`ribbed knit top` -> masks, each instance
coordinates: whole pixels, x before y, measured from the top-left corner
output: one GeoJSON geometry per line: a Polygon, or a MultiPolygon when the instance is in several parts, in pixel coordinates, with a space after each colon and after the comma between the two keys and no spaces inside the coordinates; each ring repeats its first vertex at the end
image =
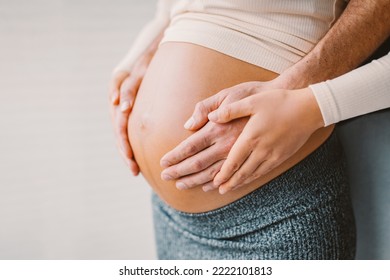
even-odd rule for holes
{"type": "Polygon", "coordinates": [[[389,54],[364,66],[363,66],[335,79],[313,85],[310,86],[316,98],[321,111],[325,126],[344,120],[390,107],[390,52],[389,54]]]}
{"type": "MultiPolygon", "coordinates": [[[[316,44],[327,32],[342,12],[347,0],[158,0],[156,15],[142,30],[128,53],[114,71],[126,71],[130,72],[136,60],[158,35],[165,30],[161,44],[168,41],[187,42],[200,45],[220,52],[272,71],[280,73],[298,61],[313,48],[316,44]]],[[[390,107],[390,54],[386,57],[336,79],[311,86],[322,113],[326,125],[370,112],[390,107]]]]}
{"type": "Polygon", "coordinates": [[[170,14],[170,26],[166,29],[162,43],[172,41],[187,42],[200,45],[223,53],[266,69],[279,73],[294,64],[307,54],[326,33],[341,13],[345,5],[344,0],[221,0],[178,0],[172,3],[170,14]]]}

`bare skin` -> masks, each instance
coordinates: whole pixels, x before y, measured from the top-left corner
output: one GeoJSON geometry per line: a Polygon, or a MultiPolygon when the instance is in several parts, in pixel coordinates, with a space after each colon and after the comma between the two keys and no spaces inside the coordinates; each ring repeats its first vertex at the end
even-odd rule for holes
{"type": "Polygon", "coordinates": [[[267,91],[252,95],[230,104],[221,107],[207,115],[210,121],[218,123],[226,123],[235,119],[250,117],[248,122],[230,151],[226,160],[213,180],[213,188],[219,188],[219,192],[222,194],[245,185],[261,177],[281,164],[296,152],[316,130],[324,126],[321,113],[309,88],[300,90],[279,90],[267,91]],[[274,133],[268,133],[271,129],[274,133]]]}
{"type": "Polygon", "coordinates": [[[162,32],[151,44],[137,60],[134,65],[131,72],[123,71],[114,72],[111,79],[109,87],[110,110],[116,138],[117,146],[120,153],[125,162],[135,177],[140,173],[139,167],[134,158],[133,152],[130,144],[127,127],[130,114],[137,94],[148,67],[157,49],[162,37],[162,32]]]}
{"type": "MultiPolygon", "coordinates": [[[[160,46],[149,66],[147,72],[139,89],[130,117],[128,130],[132,149],[137,163],[143,175],[158,195],[170,205],[176,209],[187,212],[204,212],[224,206],[240,198],[279,175],[299,162],[325,141],[331,132],[332,128],[322,129],[314,133],[302,148],[281,165],[265,176],[238,190],[221,196],[217,191],[204,192],[201,188],[192,188],[182,191],[177,189],[174,180],[168,181],[162,180],[160,176],[162,169],[159,163],[162,156],[192,134],[182,126],[191,114],[196,103],[211,96],[216,92],[240,83],[256,80],[268,81],[275,78],[277,74],[206,48],[191,44],[169,42],[160,46]]],[[[221,154],[213,156],[224,158],[224,154],[228,152],[240,133],[247,120],[242,119],[224,124],[211,123],[203,127],[209,135],[221,135],[225,136],[222,140],[230,143],[221,154]]],[[[208,168],[209,162],[197,162],[197,168],[208,168]]],[[[207,174],[209,182],[215,174],[207,174]]],[[[217,164],[222,164],[220,159],[217,164]]]]}
{"type": "MultiPolygon", "coordinates": [[[[373,1],[351,0],[348,9],[349,13],[343,15],[339,21],[331,31],[337,26],[335,33],[330,32],[324,39],[317,50],[315,49],[306,57],[294,66],[282,76],[269,82],[264,82],[255,86],[266,89],[279,88],[294,88],[331,77],[328,73],[342,73],[350,70],[353,65],[358,65],[367,52],[372,52],[372,46],[380,42],[382,37],[388,36],[387,21],[382,19],[387,17],[389,1],[373,1]],[[342,42],[357,42],[361,44],[353,44],[345,50],[345,48],[331,47],[328,52],[323,50],[342,42]],[[360,21],[363,17],[367,22],[371,21],[371,14],[376,20],[371,24],[355,25],[354,20],[360,21]],[[370,34],[370,40],[361,40],[361,37],[368,38],[364,35],[366,30],[373,30],[377,31],[370,34]],[[333,72],[332,66],[337,65],[333,62],[341,62],[342,67],[337,66],[333,72]],[[350,33],[354,26],[358,26],[357,33],[350,33]],[[330,71],[324,71],[325,66],[330,71]],[[341,51],[348,52],[347,56],[341,51]],[[346,58],[340,61],[339,57],[346,58]],[[302,85],[297,84],[298,79],[302,85]],[[347,26],[340,20],[344,20],[347,26]],[[381,23],[384,28],[380,28],[381,23]]],[[[113,85],[110,90],[112,103],[113,119],[120,148],[125,159],[134,174],[138,174],[140,166],[143,173],[147,173],[148,169],[137,164],[141,156],[133,155],[128,138],[125,121],[119,121],[120,119],[125,120],[130,114],[132,102],[128,107],[124,101],[133,99],[138,92],[139,83],[123,83],[130,75],[116,73],[113,77],[113,85]],[[127,90],[121,90],[122,86],[127,84],[127,90]],[[116,94],[120,90],[121,94],[116,94]]],[[[217,154],[225,156],[213,164],[205,158],[194,163],[189,156],[187,163],[190,169],[184,168],[185,172],[191,172],[191,167],[194,176],[198,173],[196,180],[202,181],[207,179],[201,175],[211,171],[204,167],[205,162],[210,166],[216,167],[211,175],[216,176],[215,170],[219,170],[231,147],[245,126],[244,122],[232,122],[227,126],[211,122],[204,127],[202,136],[197,138],[202,144],[209,142],[215,147],[213,153],[206,153],[202,155],[210,158],[217,154]],[[214,141],[213,136],[234,132],[232,137],[219,141],[214,141]]],[[[264,184],[284,168],[288,169],[289,163],[292,167],[299,159],[294,163],[293,156],[258,180],[234,192],[226,194],[223,199],[213,195],[219,192],[210,192],[208,196],[197,195],[192,189],[184,192],[188,198],[196,198],[193,202],[199,205],[188,205],[185,200],[180,202],[182,195],[178,195],[172,191],[173,196],[160,194],[166,201],[179,201],[176,206],[172,203],[175,208],[190,212],[200,212],[217,208],[237,199],[264,184]]],[[[315,149],[330,134],[331,128],[321,136],[317,131],[309,138],[318,137],[315,145],[310,145],[310,140],[297,151],[305,156],[315,149]]],[[[247,74],[246,78],[252,79],[236,80],[235,84],[226,84],[221,88],[215,88],[203,96],[197,94],[197,98],[205,98],[225,88],[248,81],[263,80],[247,74]]],[[[190,149],[183,152],[188,156],[196,153],[199,142],[189,144],[190,149]]],[[[181,136],[176,138],[183,140],[191,134],[184,132],[181,136]]],[[[207,109],[200,113],[207,121],[207,109]]],[[[146,128],[147,118],[142,118],[143,128],[146,128]]],[[[170,180],[166,186],[173,186],[174,182],[170,180]]],[[[190,109],[185,119],[180,119],[184,123],[186,118],[191,114],[190,109]]],[[[153,173],[157,170],[161,171],[161,167],[156,167],[153,173]]],[[[129,127],[130,133],[132,125],[130,120],[129,127]]],[[[179,143],[175,143],[166,152],[179,143]]],[[[212,111],[218,108],[207,108],[212,111]]],[[[189,129],[195,129],[196,124],[189,129]]],[[[166,160],[161,163],[166,166],[166,160]]],[[[147,181],[153,181],[151,176],[147,181]]],[[[199,192],[200,188],[193,188],[199,192]]],[[[159,182],[159,177],[154,183],[159,182]]],[[[341,47],[346,46],[341,43],[341,47]]],[[[138,124],[134,121],[133,125],[138,124]]]]}
{"type": "Polygon", "coordinates": [[[390,0],[350,0],[348,5],[343,13],[329,31],[309,53],[304,58],[284,72],[280,77],[280,84],[285,86],[286,89],[298,89],[307,87],[308,85],[334,78],[351,71],[357,67],[375,51],[390,35],[390,23],[388,19],[390,12],[390,0]]]}
{"type": "MultiPolygon", "coordinates": [[[[234,119],[241,119],[249,116],[249,121],[240,133],[228,154],[227,160],[223,163],[221,169],[216,170],[218,166],[211,165],[209,169],[213,170],[210,174],[216,174],[215,178],[209,177],[202,177],[207,180],[203,186],[203,191],[209,191],[218,188],[221,194],[248,184],[275,168],[299,150],[316,130],[324,126],[321,114],[315,99],[311,92],[306,90],[289,91],[285,90],[274,90],[264,91],[264,83],[250,82],[230,88],[229,92],[223,91],[202,101],[195,111],[195,114],[205,115],[211,121],[205,125],[227,123],[234,119]],[[218,109],[208,114],[202,109],[210,107],[217,107],[218,109]],[[250,86],[255,92],[245,91],[250,86]],[[233,96],[238,101],[233,101],[229,96],[233,96]],[[232,95],[230,91],[236,91],[232,95]]],[[[166,169],[163,174],[167,171],[175,176],[182,173],[191,174],[191,169],[186,170],[186,161],[194,160],[202,163],[202,155],[207,149],[203,140],[204,149],[201,153],[195,154],[177,165],[179,171],[166,169]]],[[[200,180],[198,173],[183,177],[179,182],[185,181],[186,188],[195,187],[200,180]]],[[[188,146],[198,138],[200,133],[195,133],[180,144],[177,149],[188,146]]],[[[218,137],[224,140],[226,136],[220,134],[218,137]]],[[[173,160],[180,161],[180,157],[173,160]]],[[[167,157],[163,156],[162,162],[167,157]]],[[[166,156],[170,158],[170,152],[166,156]]]]}
{"type": "MultiPolygon", "coordinates": [[[[347,8],[329,32],[311,52],[295,65],[286,71],[274,82],[264,85],[265,89],[289,88],[290,89],[306,87],[307,85],[335,77],[347,72],[358,65],[389,35],[390,27],[386,18],[389,11],[390,0],[369,1],[363,0],[351,0],[347,8]]],[[[158,46],[162,35],[161,33],[145,51],[138,60],[131,72],[115,72],[112,76],[109,89],[110,109],[119,151],[131,171],[135,175],[139,174],[139,169],[134,159],[128,138],[127,123],[138,88],[147,67],[158,46]]]]}
{"type": "MultiPolygon", "coordinates": [[[[390,1],[369,1],[353,0],[348,6],[337,22],[313,50],[300,61],[271,82],[264,84],[249,83],[226,89],[210,100],[198,103],[192,116],[186,124],[186,128],[194,131],[202,127],[208,121],[207,114],[219,107],[264,90],[283,88],[290,89],[305,87],[310,84],[338,76],[351,70],[357,66],[375,50],[390,34],[390,25],[386,19],[390,11],[390,1]],[[228,96],[221,102],[217,99],[222,96],[228,96]]],[[[215,188],[226,179],[227,170],[213,181],[204,182],[205,177],[201,173],[210,174],[210,170],[197,168],[194,162],[208,162],[215,156],[211,153],[199,152],[204,150],[206,139],[210,144],[215,142],[202,128],[197,133],[198,135],[187,139],[177,147],[165,155],[161,160],[161,164],[165,169],[162,173],[162,179],[176,179],[178,188],[202,185],[205,191],[215,188]],[[190,153],[182,148],[186,146],[193,147],[190,153]],[[190,178],[187,174],[194,174],[190,178]]],[[[314,129],[310,128],[296,141],[296,145],[285,145],[282,141],[264,147],[262,154],[271,155],[274,150],[279,150],[281,154],[261,168],[268,171],[279,164],[300,147],[314,129]]],[[[308,118],[317,117],[290,112],[293,114],[277,121],[284,124],[290,119],[294,119],[297,123],[291,127],[299,127],[308,118]]],[[[290,136],[290,130],[285,130],[285,135],[280,135],[280,131],[275,129],[269,124],[268,134],[262,135],[268,139],[275,139],[279,137],[286,139],[290,136]]],[[[232,182],[236,187],[248,181],[247,174],[241,175],[237,174],[241,179],[231,181],[229,185],[222,186],[220,193],[233,189],[232,182]]],[[[217,153],[226,146],[226,142],[218,142],[220,149],[214,148],[217,153]]],[[[315,108],[319,105],[314,104],[311,108],[315,108]]],[[[219,172],[213,169],[213,173],[217,174],[219,172]]],[[[310,113],[315,111],[313,109],[309,109],[310,113]]],[[[255,179],[257,175],[250,178],[255,179]]]]}

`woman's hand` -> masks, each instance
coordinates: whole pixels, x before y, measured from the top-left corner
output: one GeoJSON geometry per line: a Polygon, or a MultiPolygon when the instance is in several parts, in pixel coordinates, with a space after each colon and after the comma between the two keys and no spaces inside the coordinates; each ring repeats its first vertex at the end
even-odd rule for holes
{"type": "Polygon", "coordinates": [[[220,169],[232,146],[244,128],[247,119],[243,119],[223,124],[208,121],[208,114],[219,107],[239,100],[258,92],[276,88],[281,86],[276,79],[268,82],[249,82],[240,84],[230,88],[225,89],[214,95],[198,103],[191,118],[185,125],[186,129],[198,130],[172,150],[162,157],[161,162],[161,166],[166,169],[161,174],[162,180],[173,180],[177,179],[176,186],[180,189],[186,189],[198,186],[203,186],[203,190],[207,191],[214,189],[213,180],[215,175],[220,169]]]}
{"type": "Polygon", "coordinates": [[[311,90],[309,88],[300,90],[276,90],[260,92],[233,103],[222,106],[208,115],[210,121],[218,123],[225,123],[240,118],[249,116],[249,120],[228,155],[219,172],[214,179],[214,185],[221,194],[240,187],[251,182],[272,170],[298,151],[308,139],[313,132],[324,125],[321,113],[311,90]]]}
{"type": "Polygon", "coordinates": [[[260,92],[275,89],[283,88],[287,85],[284,85],[280,75],[273,80],[265,82],[260,82],[256,81],[250,82],[245,82],[229,88],[227,88],[208,98],[197,103],[194,111],[192,115],[189,119],[184,126],[186,129],[195,131],[199,129],[203,126],[209,121],[208,114],[217,109],[221,106],[235,102],[252,95],[260,92]]]}
{"type": "Polygon", "coordinates": [[[109,92],[111,116],[117,142],[117,145],[122,156],[132,172],[135,176],[139,174],[139,168],[134,158],[129,140],[128,131],[128,119],[139,88],[145,74],[148,66],[155,52],[146,52],[136,62],[130,73],[125,71],[118,71],[113,73],[110,83],[109,92]]]}

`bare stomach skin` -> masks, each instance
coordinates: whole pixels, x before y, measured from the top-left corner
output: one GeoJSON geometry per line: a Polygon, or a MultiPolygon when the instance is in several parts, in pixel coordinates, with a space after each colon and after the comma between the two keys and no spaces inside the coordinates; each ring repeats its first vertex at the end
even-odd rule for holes
{"type": "Polygon", "coordinates": [[[150,65],[139,90],[130,117],[128,129],[132,148],[137,162],[143,175],[155,192],[167,203],[172,207],[180,211],[196,213],[213,210],[226,205],[238,199],[255,190],[292,167],[321,145],[331,134],[333,127],[328,127],[316,131],[302,148],[288,160],[266,175],[247,185],[223,195],[219,194],[217,190],[205,193],[200,187],[187,190],[178,190],[175,186],[175,181],[165,182],[160,177],[162,170],[159,163],[163,155],[171,150],[192,133],[184,129],[183,125],[193,112],[196,103],[216,93],[225,88],[241,83],[251,81],[266,81],[275,78],[277,74],[209,49],[196,45],[185,43],[168,42],[161,45],[155,55],[150,65]]]}

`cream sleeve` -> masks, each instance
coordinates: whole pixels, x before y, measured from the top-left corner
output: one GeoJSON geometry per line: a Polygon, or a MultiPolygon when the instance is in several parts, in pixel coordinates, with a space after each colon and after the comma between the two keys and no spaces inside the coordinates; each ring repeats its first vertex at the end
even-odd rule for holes
{"type": "Polygon", "coordinates": [[[158,0],[156,12],[154,18],[147,24],[143,28],[135,40],[132,46],[126,55],[120,63],[114,68],[114,73],[120,71],[125,71],[130,72],[134,64],[137,59],[159,35],[168,25],[170,20],[170,13],[171,7],[176,0],[158,0]]]}
{"type": "Polygon", "coordinates": [[[313,92],[319,106],[326,126],[351,118],[390,107],[390,53],[385,56],[368,64],[332,80],[316,84],[309,86],[313,92]]]}

